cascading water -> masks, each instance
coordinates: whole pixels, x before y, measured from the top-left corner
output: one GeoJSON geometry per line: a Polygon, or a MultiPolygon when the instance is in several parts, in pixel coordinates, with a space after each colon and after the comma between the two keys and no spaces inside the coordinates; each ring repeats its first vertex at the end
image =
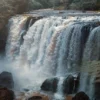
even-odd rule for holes
{"type": "Polygon", "coordinates": [[[25,24],[27,20],[27,17],[20,16],[22,17],[18,16],[20,17],[15,17],[10,20],[9,21],[9,27],[10,25],[9,30],[9,34],[7,44],[8,46],[6,48],[7,57],[12,58],[10,59],[14,59],[15,55],[18,54],[20,46],[21,46],[22,37],[26,30],[25,31],[25,27],[26,29],[25,24]]]}
{"type": "MultiPolygon", "coordinates": [[[[83,65],[85,63],[89,63],[89,61],[99,61],[100,59],[100,26],[93,28],[90,33],[90,35],[86,44],[86,45],[83,56],[83,65]]],[[[94,83],[93,85],[95,77],[98,77],[96,76],[97,70],[99,70],[97,67],[96,69],[94,65],[92,68],[92,66],[85,68],[85,67],[84,65],[84,68],[81,69],[84,70],[85,69],[85,73],[84,74],[83,72],[81,77],[84,77],[84,80],[80,82],[82,83],[80,84],[83,84],[83,87],[79,88],[83,90],[83,91],[87,91],[89,95],[92,95],[93,97],[94,89],[94,83]],[[92,72],[90,75],[89,71],[92,72]]]]}
{"type": "MultiPolygon", "coordinates": [[[[61,17],[50,17],[41,19],[35,22],[33,25],[29,25],[29,26],[28,30],[25,29],[26,21],[27,21],[27,17],[15,17],[10,19],[9,34],[6,49],[6,59],[13,59],[9,61],[11,62],[13,66],[16,66],[18,72],[19,71],[18,76],[20,75],[24,76],[19,80],[23,81],[20,83],[24,84],[25,82],[25,85],[20,85],[23,86],[31,86],[36,87],[37,85],[40,86],[45,79],[54,76],[62,77],[71,74],[76,75],[74,74],[80,73],[81,75],[80,89],[79,90],[83,91],[87,91],[88,90],[84,87],[90,85],[90,89],[91,88],[93,89],[92,82],[90,81],[94,80],[90,74],[90,78],[87,72],[84,78],[84,71],[82,75],[81,65],[84,60],[100,60],[100,29],[99,25],[100,19],[98,16],[92,16],[90,17],[67,17],[64,19],[61,17]],[[86,83],[82,84],[83,80],[86,83]],[[91,80],[88,82],[86,81],[91,80]]],[[[62,83],[62,78],[59,83],[58,91],[60,94],[61,86],[60,86],[62,83]]],[[[92,91],[91,89],[89,90],[87,94],[92,95],[90,92],[92,91]]],[[[32,19],[30,22],[31,23],[32,19]]]]}
{"type": "Polygon", "coordinates": [[[54,99],[61,100],[65,100],[63,93],[63,87],[64,77],[60,77],[59,80],[58,87],[57,85],[58,89],[57,87],[57,92],[54,97],[54,99]]]}

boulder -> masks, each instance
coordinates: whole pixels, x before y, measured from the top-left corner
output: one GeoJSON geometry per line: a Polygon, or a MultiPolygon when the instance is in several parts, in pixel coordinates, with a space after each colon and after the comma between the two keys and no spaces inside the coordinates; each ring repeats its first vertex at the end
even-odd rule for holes
{"type": "Polygon", "coordinates": [[[90,100],[88,96],[83,92],[80,92],[76,94],[72,99],[73,100],[90,100]]]}
{"type": "Polygon", "coordinates": [[[47,79],[44,81],[41,87],[42,90],[47,91],[56,92],[57,90],[58,78],[54,77],[56,78],[47,79]]]}
{"type": "MultiPolygon", "coordinates": [[[[64,77],[64,79],[62,83],[64,84],[61,84],[63,89],[63,93],[65,94],[69,94],[76,93],[78,89],[79,83],[79,75],[78,75],[75,77],[71,75],[67,76],[69,77],[64,77]]],[[[58,85],[59,83],[58,84],[59,80],[59,77],[54,77],[56,78],[46,79],[41,86],[41,89],[45,91],[49,91],[54,93],[57,92],[58,85]]]]}
{"type": "Polygon", "coordinates": [[[72,94],[74,87],[74,77],[71,75],[70,75],[66,78],[65,79],[63,83],[63,90],[64,94],[72,94]]]}
{"type": "Polygon", "coordinates": [[[100,62],[96,62],[95,65],[94,65],[97,70],[95,75],[94,84],[94,96],[95,100],[100,100],[100,62]]]}
{"type": "Polygon", "coordinates": [[[6,88],[1,88],[0,91],[0,100],[14,100],[14,92],[13,91],[6,88]]]}
{"type": "Polygon", "coordinates": [[[28,99],[29,100],[49,100],[49,97],[45,95],[38,93],[34,93],[33,96],[28,99]]]}
{"type": "Polygon", "coordinates": [[[100,82],[96,82],[94,85],[94,96],[96,100],[100,100],[100,82]]]}
{"type": "Polygon", "coordinates": [[[0,75],[0,87],[6,87],[10,89],[12,89],[14,87],[14,83],[13,78],[11,73],[7,72],[2,72],[0,75]]]}

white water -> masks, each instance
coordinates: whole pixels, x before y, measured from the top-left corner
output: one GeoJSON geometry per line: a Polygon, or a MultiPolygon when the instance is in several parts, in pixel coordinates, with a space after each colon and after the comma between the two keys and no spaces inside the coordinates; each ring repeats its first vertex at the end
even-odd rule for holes
{"type": "Polygon", "coordinates": [[[90,37],[88,39],[84,53],[83,61],[84,59],[84,61],[91,60],[89,61],[94,60],[99,60],[100,58],[100,26],[99,26],[95,28],[91,31],[90,37]]]}
{"type": "MultiPolygon", "coordinates": [[[[29,24],[29,28],[25,35],[25,25],[27,18],[28,17],[22,17],[18,16],[20,17],[15,17],[10,19],[9,34],[6,49],[6,54],[7,58],[5,59],[12,59],[14,60],[10,60],[11,69],[13,69],[13,71],[16,77],[20,77],[17,81],[21,86],[21,88],[25,88],[29,86],[33,86],[34,87],[38,86],[39,87],[45,79],[56,75],[61,77],[71,73],[71,74],[75,74],[80,72],[80,63],[83,59],[90,60],[93,58],[95,60],[100,59],[100,36],[99,31],[100,33],[100,28],[98,27],[95,28],[91,25],[89,29],[90,30],[89,35],[89,37],[87,41],[83,38],[84,33],[82,31],[83,27],[85,27],[90,24],[94,22],[100,22],[100,17],[98,16],[84,17],[66,17],[66,20],[61,17],[50,17],[41,19],[37,21],[31,26],[29,24]],[[87,42],[85,47],[85,43],[82,42],[83,39],[86,43],[87,42]],[[97,51],[93,53],[94,50],[98,50],[97,51]],[[17,76],[16,75],[17,72],[17,76]]],[[[87,81],[88,75],[85,76],[87,77],[81,77],[81,83],[82,81],[86,82],[84,84],[80,84],[80,90],[86,91],[85,86],[87,86],[87,81]]],[[[58,91],[60,91],[61,90],[62,78],[58,86],[59,86],[58,91]]],[[[90,86],[92,89],[92,84],[90,81],[90,86]]],[[[94,79],[91,76],[90,80],[94,79]]],[[[91,94],[89,90],[88,94],[91,94]]]]}
{"type": "Polygon", "coordinates": [[[58,86],[57,91],[57,93],[55,93],[54,98],[58,100],[65,100],[65,98],[63,92],[63,83],[65,78],[64,77],[60,77],[59,80],[57,88],[58,86]]]}

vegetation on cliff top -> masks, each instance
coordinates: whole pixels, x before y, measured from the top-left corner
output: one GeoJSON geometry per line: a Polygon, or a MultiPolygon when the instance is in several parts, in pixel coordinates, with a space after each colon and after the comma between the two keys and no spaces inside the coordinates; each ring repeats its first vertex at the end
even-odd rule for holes
{"type": "Polygon", "coordinates": [[[0,0],[0,29],[2,29],[5,25],[10,17],[11,16],[15,14],[24,12],[27,8],[26,5],[27,7],[28,0],[0,0]]]}
{"type": "Polygon", "coordinates": [[[85,10],[96,10],[100,9],[100,0],[90,0],[92,1],[88,0],[1,0],[0,3],[0,29],[3,27],[8,20],[10,16],[11,16],[18,13],[23,13],[24,11],[36,9],[47,8],[54,7],[58,7],[58,9],[60,5],[60,7],[62,6],[66,9],[76,9],[80,10],[78,9],[85,10]]]}
{"type": "Polygon", "coordinates": [[[70,9],[83,10],[99,10],[100,8],[100,0],[32,0],[28,1],[31,3],[29,5],[31,9],[38,9],[52,7],[57,7],[57,9],[60,5],[60,7],[63,6],[65,10],[66,9],[70,9]]]}
{"type": "Polygon", "coordinates": [[[85,10],[99,10],[100,8],[100,0],[90,0],[92,1],[88,0],[0,0],[0,32],[3,27],[4,29],[4,27],[7,23],[9,18],[13,15],[25,12],[26,11],[35,9],[48,8],[55,7],[53,8],[71,9],[75,9],[80,10],[78,9],[85,10]]]}

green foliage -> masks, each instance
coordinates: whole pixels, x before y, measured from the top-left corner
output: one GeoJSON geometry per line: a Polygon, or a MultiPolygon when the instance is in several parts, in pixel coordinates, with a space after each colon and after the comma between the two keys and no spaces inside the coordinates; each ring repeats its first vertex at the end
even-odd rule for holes
{"type": "Polygon", "coordinates": [[[11,16],[15,14],[21,13],[25,11],[26,11],[28,2],[28,0],[0,0],[0,31],[7,23],[7,22],[10,17],[11,16]]]}
{"type": "Polygon", "coordinates": [[[42,5],[43,5],[44,9],[45,8],[51,7],[51,3],[50,0],[35,0],[38,2],[42,5]]]}
{"type": "Polygon", "coordinates": [[[66,0],[67,3],[67,6],[69,6],[69,9],[79,9],[79,10],[99,10],[100,9],[100,0],[71,0],[71,1],[70,0],[66,0]],[[70,1],[69,3],[68,1],[70,1]],[[71,1],[73,1],[71,2],[71,1]]]}
{"type": "Polygon", "coordinates": [[[54,7],[58,5],[59,5],[60,0],[30,0],[29,5],[29,10],[35,9],[48,8],[54,7]]]}
{"type": "Polygon", "coordinates": [[[73,3],[70,5],[70,9],[74,9],[79,10],[81,7],[80,3],[73,3]]]}
{"type": "Polygon", "coordinates": [[[44,8],[42,7],[44,6],[40,3],[34,0],[31,0],[29,3],[29,10],[36,9],[44,8]]]}

